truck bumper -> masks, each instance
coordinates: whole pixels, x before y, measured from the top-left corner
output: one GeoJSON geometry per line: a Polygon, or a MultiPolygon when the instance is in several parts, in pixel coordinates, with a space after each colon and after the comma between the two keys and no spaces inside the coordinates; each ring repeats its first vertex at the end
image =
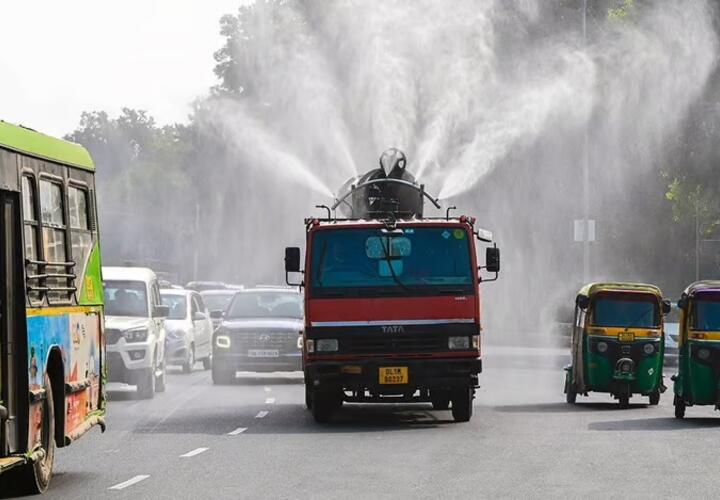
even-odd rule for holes
{"type": "Polygon", "coordinates": [[[362,391],[366,390],[375,394],[406,394],[412,391],[430,389],[449,389],[463,387],[477,387],[479,374],[482,370],[482,360],[478,358],[438,359],[366,359],[347,361],[316,361],[307,363],[305,369],[306,384],[317,386],[326,386],[341,387],[346,390],[362,391]],[[380,384],[379,371],[383,367],[408,367],[408,384],[380,384]]]}

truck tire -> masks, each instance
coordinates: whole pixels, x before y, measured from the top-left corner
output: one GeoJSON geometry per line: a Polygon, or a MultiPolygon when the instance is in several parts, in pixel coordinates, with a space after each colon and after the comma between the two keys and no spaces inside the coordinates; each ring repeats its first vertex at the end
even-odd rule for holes
{"type": "Polygon", "coordinates": [[[40,494],[45,492],[48,488],[53,471],[56,446],[55,439],[55,421],[53,393],[49,377],[45,373],[44,380],[44,387],[47,395],[42,403],[42,413],[41,436],[42,448],[44,452],[44,457],[40,460],[28,464],[24,466],[24,474],[28,492],[32,494],[40,494]]]}
{"type": "Polygon", "coordinates": [[[470,387],[453,390],[452,403],[451,409],[453,417],[456,422],[466,422],[471,419],[473,411],[474,388],[470,387]]]}
{"type": "Polygon", "coordinates": [[[194,346],[192,343],[189,347],[187,356],[182,366],[182,371],[187,374],[192,372],[195,362],[194,346]]]}
{"type": "Polygon", "coordinates": [[[437,389],[438,390],[430,390],[430,396],[431,402],[434,410],[447,410],[450,405],[451,395],[449,391],[437,389]]]}
{"type": "Polygon", "coordinates": [[[219,362],[217,362],[212,364],[212,380],[215,385],[229,385],[233,383],[235,376],[235,371],[231,369],[219,362]]]}
{"type": "Polygon", "coordinates": [[[154,397],[156,386],[155,365],[152,368],[143,370],[141,374],[139,374],[139,378],[137,386],[137,394],[140,399],[151,399],[154,397]]]}
{"type": "Polygon", "coordinates": [[[305,405],[307,410],[311,410],[312,408],[312,393],[311,386],[309,386],[306,382],[305,389],[305,405]]]}
{"type": "Polygon", "coordinates": [[[311,409],[314,420],[318,423],[326,423],[330,421],[335,408],[335,403],[329,392],[316,388],[311,388],[311,409]]]}

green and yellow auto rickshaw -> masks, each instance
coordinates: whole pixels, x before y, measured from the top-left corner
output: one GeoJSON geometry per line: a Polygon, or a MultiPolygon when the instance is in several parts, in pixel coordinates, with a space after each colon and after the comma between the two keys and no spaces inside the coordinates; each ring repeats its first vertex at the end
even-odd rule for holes
{"type": "Polygon", "coordinates": [[[686,407],[696,405],[714,405],[716,409],[720,409],[720,281],[700,281],[689,286],[683,293],[677,305],[680,310],[678,374],[672,377],[674,384],[674,402],[676,418],[684,418],[686,407]]]}
{"type": "Polygon", "coordinates": [[[635,394],[648,396],[651,405],[657,405],[664,389],[662,369],[664,352],[663,315],[670,311],[670,302],[663,299],[660,289],[652,285],[625,283],[595,283],[584,286],[577,295],[571,346],[571,364],[566,367],[565,387],[566,401],[574,405],[578,394],[587,396],[589,392],[609,392],[619,403],[622,408],[628,407],[630,397],[635,394]]]}

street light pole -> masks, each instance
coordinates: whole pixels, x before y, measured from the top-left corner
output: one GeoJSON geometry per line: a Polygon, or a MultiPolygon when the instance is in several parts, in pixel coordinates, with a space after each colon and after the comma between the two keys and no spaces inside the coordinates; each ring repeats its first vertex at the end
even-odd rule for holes
{"type": "MultiPolygon", "coordinates": [[[[586,120],[584,132],[583,151],[582,180],[583,212],[583,282],[588,283],[590,276],[590,244],[589,211],[590,207],[589,198],[589,124],[586,120]]],[[[582,0],[582,32],[584,44],[587,48],[587,10],[588,0],[582,0]]]]}

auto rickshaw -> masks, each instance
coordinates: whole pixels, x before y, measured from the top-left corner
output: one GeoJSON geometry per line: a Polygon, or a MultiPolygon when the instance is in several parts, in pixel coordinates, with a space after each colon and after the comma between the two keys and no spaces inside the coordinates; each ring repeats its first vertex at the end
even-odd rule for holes
{"type": "Polygon", "coordinates": [[[720,409],[720,281],[700,281],[689,286],[683,293],[677,304],[680,310],[679,329],[679,350],[678,373],[672,377],[674,384],[674,398],[675,416],[680,419],[684,418],[686,407],[696,405],[714,405],[716,409],[720,409]]]}
{"type": "Polygon", "coordinates": [[[571,343],[571,364],[566,367],[565,387],[566,401],[574,405],[578,394],[587,396],[589,392],[608,392],[618,401],[621,408],[628,408],[630,396],[636,394],[648,396],[650,405],[657,405],[664,390],[662,369],[664,352],[663,315],[670,311],[670,302],[662,299],[661,291],[654,285],[623,283],[593,283],[582,288],[577,294],[571,343]]]}

